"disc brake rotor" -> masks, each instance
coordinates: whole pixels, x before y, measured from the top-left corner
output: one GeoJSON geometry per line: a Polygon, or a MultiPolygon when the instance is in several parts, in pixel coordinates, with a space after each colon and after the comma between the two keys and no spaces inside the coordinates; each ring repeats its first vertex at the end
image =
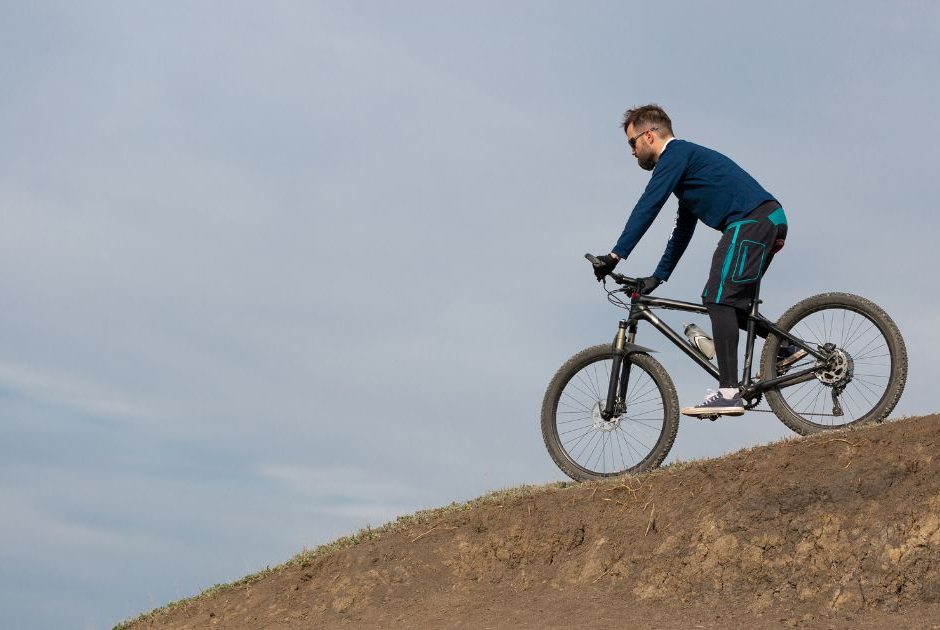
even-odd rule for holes
{"type": "Polygon", "coordinates": [[[816,372],[816,377],[820,382],[829,387],[844,388],[852,379],[854,375],[854,358],[842,349],[836,349],[830,357],[826,367],[816,372]]]}
{"type": "Polygon", "coordinates": [[[615,429],[619,424],[621,416],[617,415],[609,420],[604,419],[601,414],[601,403],[599,402],[594,405],[592,412],[592,421],[595,429],[609,432],[615,429]]]}

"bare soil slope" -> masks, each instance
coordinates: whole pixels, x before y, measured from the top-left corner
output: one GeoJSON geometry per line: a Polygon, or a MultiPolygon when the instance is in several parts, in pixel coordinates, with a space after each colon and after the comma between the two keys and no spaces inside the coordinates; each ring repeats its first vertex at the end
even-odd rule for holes
{"type": "Polygon", "coordinates": [[[493,495],[464,506],[408,517],[380,532],[361,533],[355,545],[333,551],[302,554],[286,565],[138,619],[127,627],[176,629],[193,628],[635,628],[940,628],[940,415],[893,421],[879,426],[785,441],[717,459],[673,466],[648,475],[597,483],[521,489],[493,495]]]}

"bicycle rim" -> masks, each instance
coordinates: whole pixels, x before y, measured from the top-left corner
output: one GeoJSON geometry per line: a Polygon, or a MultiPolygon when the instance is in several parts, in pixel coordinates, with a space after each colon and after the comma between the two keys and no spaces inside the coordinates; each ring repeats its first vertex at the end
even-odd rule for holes
{"type": "Polygon", "coordinates": [[[634,363],[631,367],[629,386],[625,398],[625,412],[606,421],[599,415],[605,404],[612,362],[609,357],[596,359],[579,370],[564,384],[557,403],[556,420],[558,444],[570,461],[579,468],[595,475],[607,476],[640,469],[657,447],[669,421],[663,394],[647,368],[634,363]]]}
{"type": "MultiPolygon", "coordinates": [[[[843,305],[828,305],[805,314],[790,327],[789,332],[812,346],[821,348],[828,343],[834,344],[839,364],[829,369],[818,370],[813,380],[776,390],[780,401],[792,413],[812,425],[822,428],[836,428],[869,419],[869,414],[880,406],[887,395],[895,367],[888,336],[890,332],[862,310],[843,305]],[[832,398],[835,392],[838,405],[832,398]]],[[[810,355],[788,367],[787,371],[798,371],[812,367],[817,360],[810,355]]]]}

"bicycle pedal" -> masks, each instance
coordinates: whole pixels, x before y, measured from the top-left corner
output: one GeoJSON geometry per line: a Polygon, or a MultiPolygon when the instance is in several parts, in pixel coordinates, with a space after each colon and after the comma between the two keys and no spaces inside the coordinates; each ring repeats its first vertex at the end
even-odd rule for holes
{"type": "Polygon", "coordinates": [[[701,419],[705,420],[709,420],[713,422],[717,420],[720,416],[717,414],[715,415],[705,415],[697,416],[701,419]]]}

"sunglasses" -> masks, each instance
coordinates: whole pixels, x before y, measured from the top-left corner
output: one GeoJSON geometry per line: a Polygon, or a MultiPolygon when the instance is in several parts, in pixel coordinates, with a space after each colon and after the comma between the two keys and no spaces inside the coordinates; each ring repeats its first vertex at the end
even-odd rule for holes
{"type": "Polygon", "coordinates": [[[631,138],[628,138],[628,142],[631,149],[635,149],[636,142],[640,137],[649,132],[654,131],[658,131],[660,127],[653,127],[643,132],[642,132],[631,138]]]}

